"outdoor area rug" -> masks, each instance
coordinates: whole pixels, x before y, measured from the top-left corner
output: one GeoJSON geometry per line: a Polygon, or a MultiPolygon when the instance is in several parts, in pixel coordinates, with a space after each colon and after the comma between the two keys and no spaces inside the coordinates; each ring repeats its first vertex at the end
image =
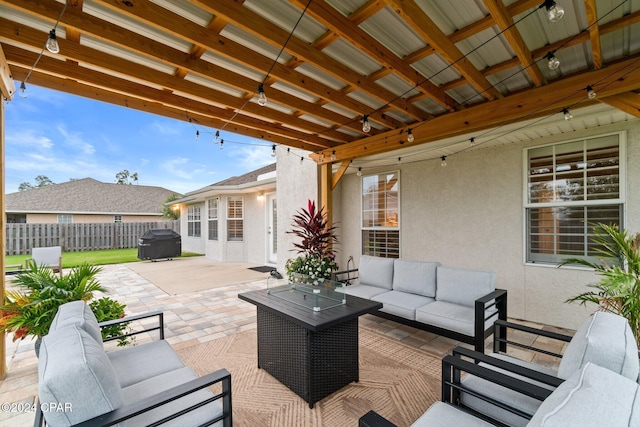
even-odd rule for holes
{"type": "Polygon", "coordinates": [[[410,425],[433,403],[440,398],[441,359],[415,348],[410,347],[384,335],[360,327],[359,333],[360,347],[360,382],[352,383],[315,404],[313,409],[302,399],[266,372],[257,368],[257,341],[255,329],[197,345],[182,348],[177,350],[185,363],[201,375],[223,368],[231,372],[233,421],[235,427],[273,426],[338,427],[358,425],[358,418],[373,409],[400,427],[410,425]]]}
{"type": "Polygon", "coordinates": [[[267,279],[270,275],[248,269],[256,264],[244,263],[226,263],[212,261],[203,256],[195,257],[175,258],[171,260],[161,260],[156,262],[146,261],[126,264],[129,268],[170,295],[182,294],[227,286],[235,284],[252,282],[267,279]]]}

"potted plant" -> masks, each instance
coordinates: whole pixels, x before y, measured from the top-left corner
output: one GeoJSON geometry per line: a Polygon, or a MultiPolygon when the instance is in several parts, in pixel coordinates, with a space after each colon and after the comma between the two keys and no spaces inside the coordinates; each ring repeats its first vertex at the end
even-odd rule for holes
{"type": "MultiPolygon", "coordinates": [[[[125,317],[125,311],[126,305],[119,302],[109,297],[103,297],[99,299],[91,301],[89,305],[96,318],[99,323],[105,321],[119,319],[125,317]]],[[[114,337],[119,337],[117,346],[124,346],[131,344],[135,341],[135,337],[120,337],[129,331],[129,322],[125,322],[107,326],[101,328],[101,332],[103,340],[114,337]]]]}
{"type": "Polygon", "coordinates": [[[337,228],[329,224],[326,213],[322,208],[317,209],[314,201],[308,200],[307,209],[302,208],[293,217],[292,230],[286,233],[293,234],[302,240],[298,243],[293,244],[300,256],[287,260],[285,267],[289,278],[295,280],[297,275],[305,276],[316,283],[323,279],[330,279],[332,272],[336,271],[338,267],[335,261],[335,252],[332,245],[339,243],[334,233],[337,228]]]}
{"type": "Polygon", "coordinates": [[[567,302],[577,302],[584,305],[591,303],[597,304],[600,310],[619,314],[627,319],[633,331],[637,342],[640,348],[640,233],[631,234],[624,230],[620,230],[617,226],[599,223],[594,225],[595,234],[592,241],[597,245],[596,251],[601,255],[597,262],[576,258],[566,260],[560,265],[573,264],[580,264],[594,269],[601,278],[597,284],[587,285],[594,290],[588,291],[567,300],[567,302]]]}
{"type": "Polygon", "coordinates": [[[31,263],[25,271],[15,276],[14,283],[16,290],[6,290],[5,301],[0,308],[0,331],[13,332],[14,341],[29,336],[36,337],[36,352],[39,339],[47,333],[60,305],[77,300],[91,301],[95,292],[106,292],[95,277],[102,269],[98,267],[85,264],[75,267],[68,273],[62,276],[55,274],[50,267],[31,263]]]}

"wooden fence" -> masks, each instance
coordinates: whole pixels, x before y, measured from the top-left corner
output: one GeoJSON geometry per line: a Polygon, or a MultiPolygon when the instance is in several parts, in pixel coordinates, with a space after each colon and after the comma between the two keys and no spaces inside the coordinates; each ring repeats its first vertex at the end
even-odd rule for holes
{"type": "Polygon", "coordinates": [[[75,252],[109,249],[137,248],[139,238],[147,231],[151,229],[171,229],[180,233],[180,220],[161,222],[117,223],[103,223],[51,224],[46,223],[36,224],[16,224],[12,223],[6,225],[6,255],[30,254],[33,247],[61,246],[64,252],[75,252]]]}

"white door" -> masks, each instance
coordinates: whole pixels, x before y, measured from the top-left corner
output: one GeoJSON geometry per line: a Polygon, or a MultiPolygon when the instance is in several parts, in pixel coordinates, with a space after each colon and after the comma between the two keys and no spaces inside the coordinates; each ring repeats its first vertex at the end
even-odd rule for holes
{"type": "Polygon", "coordinates": [[[277,264],[277,201],[276,194],[271,194],[267,196],[267,208],[268,212],[267,227],[267,250],[269,263],[277,264]]]}

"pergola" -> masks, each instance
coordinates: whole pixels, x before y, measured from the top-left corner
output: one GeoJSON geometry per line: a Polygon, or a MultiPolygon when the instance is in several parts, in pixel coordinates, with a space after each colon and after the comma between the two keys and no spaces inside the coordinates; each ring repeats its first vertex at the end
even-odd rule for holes
{"type": "MultiPolygon", "coordinates": [[[[281,149],[297,148],[311,152],[310,159],[317,163],[320,178],[319,201],[331,212],[331,193],[341,178],[363,157],[400,157],[404,152],[432,159],[436,152],[424,149],[433,143],[457,145],[465,135],[600,104],[640,118],[640,0],[556,0],[461,0],[453,2],[415,0],[0,0],[0,88],[5,99],[11,100],[20,86],[36,85],[197,124],[204,128],[254,137],[281,149]],[[53,29],[60,52],[52,53],[43,47],[53,29]],[[564,9],[564,18],[551,22],[548,15],[557,13],[558,6],[564,9]],[[258,98],[263,91],[267,104],[258,98]]],[[[4,377],[4,339],[0,343],[0,377],[4,377]]],[[[4,134],[2,130],[2,183],[4,188],[4,134]]],[[[4,243],[4,199],[3,195],[1,237],[4,243]]],[[[0,123],[4,131],[4,102],[0,108],[0,123]]],[[[469,144],[488,145],[500,143],[469,140],[469,144]]]]}

